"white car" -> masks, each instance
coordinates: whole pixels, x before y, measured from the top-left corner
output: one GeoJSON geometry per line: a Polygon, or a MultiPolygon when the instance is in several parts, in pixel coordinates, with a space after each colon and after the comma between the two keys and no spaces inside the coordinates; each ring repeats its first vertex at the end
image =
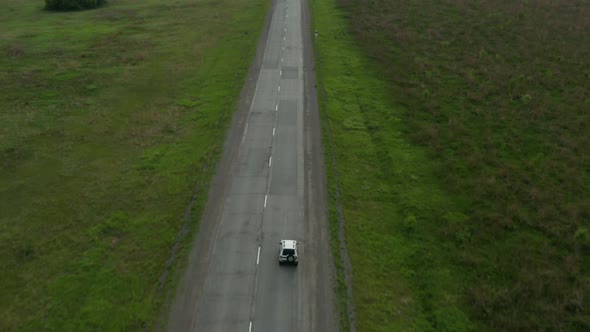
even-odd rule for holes
{"type": "Polygon", "coordinates": [[[280,264],[285,264],[285,263],[289,264],[298,265],[298,254],[297,245],[298,247],[297,241],[293,240],[281,240],[279,243],[279,255],[278,259],[280,264]]]}

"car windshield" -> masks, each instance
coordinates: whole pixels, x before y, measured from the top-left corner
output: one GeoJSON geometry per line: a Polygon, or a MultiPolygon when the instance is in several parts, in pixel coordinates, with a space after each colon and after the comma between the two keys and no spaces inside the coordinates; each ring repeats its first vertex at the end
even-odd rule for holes
{"type": "Polygon", "coordinates": [[[283,249],[283,255],[293,255],[295,254],[295,250],[293,249],[283,249]]]}

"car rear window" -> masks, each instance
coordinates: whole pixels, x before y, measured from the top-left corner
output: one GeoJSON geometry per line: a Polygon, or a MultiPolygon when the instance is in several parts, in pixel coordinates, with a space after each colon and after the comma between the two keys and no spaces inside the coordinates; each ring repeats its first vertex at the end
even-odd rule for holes
{"type": "Polygon", "coordinates": [[[293,249],[283,249],[283,255],[293,255],[295,254],[295,250],[293,249]]]}

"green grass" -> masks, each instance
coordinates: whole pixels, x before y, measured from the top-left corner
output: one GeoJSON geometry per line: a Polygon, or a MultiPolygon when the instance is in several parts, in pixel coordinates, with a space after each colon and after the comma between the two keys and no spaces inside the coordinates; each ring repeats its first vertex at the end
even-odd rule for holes
{"type": "Polygon", "coordinates": [[[465,2],[443,1],[345,1],[313,0],[312,4],[317,31],[318,73],[325,98],[320,103],[332,137],[326,145],[334,151],[336,163],[329,166],[330,189],[337,178],[346,225],[346,239],[352,262],[356,325],[360,331],[406,331],[587,330],[590,326],[589,304],[590,280],[588,265],[590,205],[586,188],[590,187],[588,151],[590,147],[589,52],[588,20],[589,6],[582,1],[571,5],[541,1],[531,2],[491,1],[465,2]]]}
{"type": "MultiPolygon", "coordinates": [[[[269,2],[233,1],[141,1],[119,0],[99,10],[64,13],[44,12],[42,1],[30,2],[4,1],[0,15],[0,234],[0,262],[3,268],[0,277],[0,331],[109,331],[138,330],[153,323],[162,300],[157,297],[160,277],[182,224],[184,211],[189,203],[196,182],[206,186],[220,154],[226,131],[263,25],[269,2]]],[[[207,190],[201,190],[188,226],[194,230],[207,190]]]]}
{"type": "MultiPolygon", "coordinates": [[[[356,308],[356,324],[359,331],[423,330],[434,327],[427,318],[430,307],[436,307],[439,313],[437,328],[452,323],[469,325],[468,321],[457,307],[457,289],[461,282],[454,277],[449,266],[439,259],[446,248],[435,246],[436,239],[425,231],[421,216],[432,208],[452,209],[450,203],[436,187],[424,152],[409,145],[402,137],[401,108],[391,106],[392,101],[387,94],[385,83],[375,78],[377,70],[364,56],[347,32],[342,12],[336,10],[333,3],[314,1],[313,6],[316,27],[319,32],[317,43],[319,68],[318,73],[323,91],[322,108],[330,127],[332,148],[337,162],[330,166],[329,178],[332,183],[337,172],[346,226],[346,240],[353,267],[353,291],[356,308]],[[426,274],[431,277],[422,279],[422,285],[415,285],[411,282],[416,276],[426,274]],[[416,263],[420,260],[429,260],[429,267],[416,263]],[[424,293],[419,295],[418,288],[424,288],[424,293]],[[453,322],[447,322],[452,315],[453,322]]],[[[332,233],[336,230],[334,223],[336,213],[331,213],[332,233]]],[[[340,290],[340,302],[347,292],[340,290]]]]}

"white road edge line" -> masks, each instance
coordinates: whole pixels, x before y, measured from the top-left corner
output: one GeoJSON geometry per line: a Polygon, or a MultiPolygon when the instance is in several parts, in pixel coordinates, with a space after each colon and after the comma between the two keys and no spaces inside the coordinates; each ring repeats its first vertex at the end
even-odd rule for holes
{"type": "Polygon", "coordinates": [[[275,109],[275,111],[278,111],[278,104],[276,104],[275,109]]]}
{"type": "Polygon", "coordinates": [[[271,167],[272,161],[272,155],[269,159],[269,167],[271,167]]]}
{"type": "Polygon", "coordinates": [[[249,332],[253,331],[252,330],[252,323],[250,320],[249,328],[249,332]]]}
{"type": "Polygon", "coordinates": [[[261,248],[259,245],[258,250],[258,251],[256,263],[258,265],[259,263],[261,248]]]}
{"type": "Polygon", "coordinates": [[[264,206],[265,208],[267,204],[267,195],[265,195],[264,206]]]}
{"type": "Polygon", "coordinates": [[[248,128],[248,122],[246,122],[245,128],[242,139],[242,143],[244,143],[246,136],[248,128]]]}
{"type": "Polygon", "coordinates": [[[278,92],[280,92],[280,84],[278,87],[278,92]]]}
{"type": "Polygon", "coordinates": [[[273,128],[273,137],[275,134],[275,129],[277,128],[273,128]]]}

